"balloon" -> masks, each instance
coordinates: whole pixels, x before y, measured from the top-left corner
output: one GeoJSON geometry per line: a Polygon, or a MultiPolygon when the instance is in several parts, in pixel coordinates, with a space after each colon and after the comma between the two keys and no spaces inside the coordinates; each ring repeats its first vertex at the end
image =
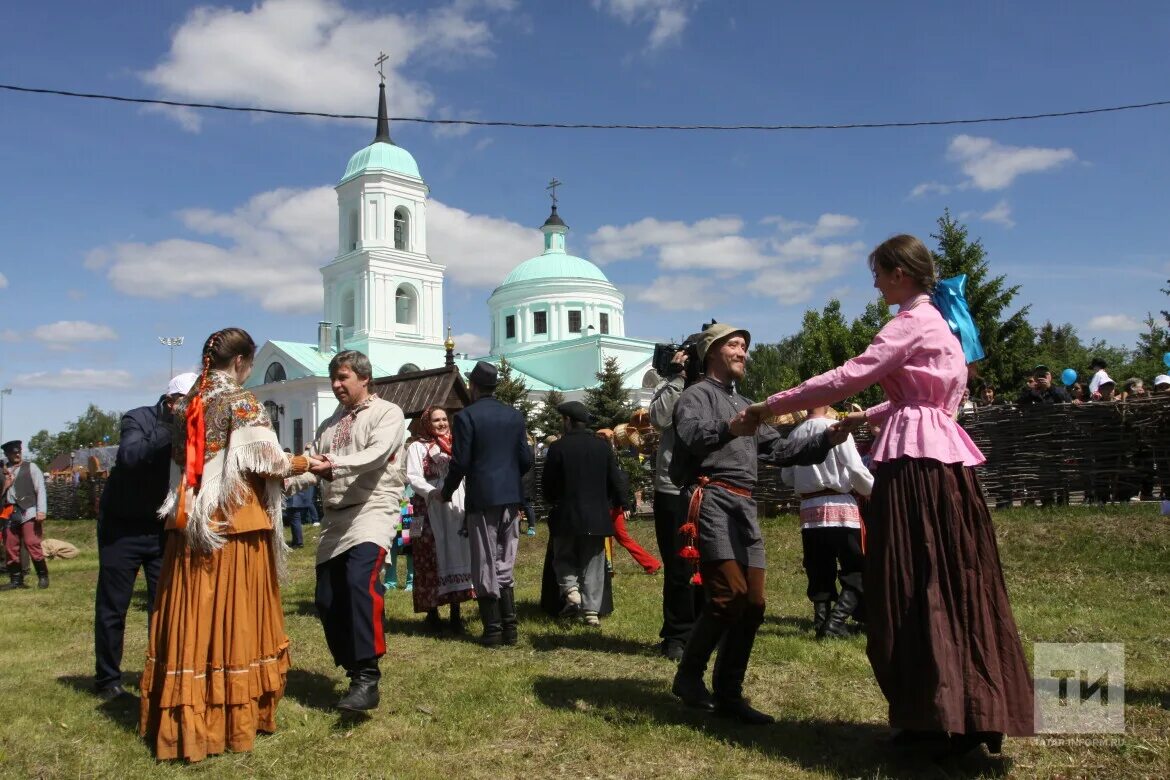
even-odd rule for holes
{"type": "Polygon", "coordinates": [[[1067,368],[1062,371],[1061,377],[1062,383],[1066,386],[1070,386],[1076,382],[1077,378],[1077,372],[1071,368],[1067,368]]]}
{"type": "Polygon", "coordinates": [[[1163,361],[1167,368],[1170,368],[1170,352],[1166,352],[1163,357],[1163,361]]]}

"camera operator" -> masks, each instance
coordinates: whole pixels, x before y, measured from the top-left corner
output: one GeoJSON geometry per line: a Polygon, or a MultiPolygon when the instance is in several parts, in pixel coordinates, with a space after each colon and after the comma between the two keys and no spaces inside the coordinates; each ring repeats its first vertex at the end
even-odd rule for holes
{"type": "Polygon", "coordinates": [[[1037,365],[1033,370],[1032,376],[1034,383],[1023,390],[1018,401],[1019,407],[1035,404],[1044,404],[1067,403],[1071,402],[1071,398],[1065,388],[1053,385],[1051,370],[1045,365],[1037,365]]]}
{"type": "Polygon", "coordinates": [[[663,620],[660,632],[662,654],[674,661],[680,660],[703,600],[702,589],[691,585],[691,567],[678,556],[685,543],[678,530],[684,519],[684,512],[679,495],[679,488],[670,479],[669,470],[676,439],[672,421],[675,405],[684,388],[695,381],[698,375],[694,346],[702,334],[692,334],[674,353],[666,369],[667,377],[658,383],[649,406],[650,422],[660,433],[655,462],[653,506],[656,536],[663,567],[663,620]]]}
{"type": "Polygon", "coordinates": [[[670,474],[675,484],[685,486],[681,494],[688,502],[687,533],[695,532],[698,538],[701,578],[708,598],[693,627],[671,689],[689,707],[722,713],[745,724],[760,725],[774,722],[772,717],[752,708],[742,696],[742,687],[754,640],[765,613],[765,549],[752,493],[757,479],[758,459],[781,466],[818,464],[824,460],[832,447],[846,440],[849,428],[839,423],[799,443],[789,442],[768,425],[760,425],[743,414],[751,403],[736,392],[735,383],[743,378],[750,333],[721,322],[706,328],[697,345],[697,356],[706,376],[682,392],[675,406],[673,421],[677,443],[673,450],[670,474]],[[713,677],[714,698],[706,688],[703,677],[709,658],[719,646],[713,677]]]}

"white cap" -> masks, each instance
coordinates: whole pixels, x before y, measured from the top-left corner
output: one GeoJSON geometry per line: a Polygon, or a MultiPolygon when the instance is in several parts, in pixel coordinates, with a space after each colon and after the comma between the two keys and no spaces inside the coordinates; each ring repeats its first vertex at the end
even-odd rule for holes
{"type": "Polygon", "coordinates": [[[1170,385],[1170,375],[1160,374],[1155,377],[1153,383],[1155,387],[1162,385],[1170,385]]]}
{"type": "Polygon", "coordinates": [[[166,390],[166,395],[186,395],[199,377],[196,373],[188,372],[176,376],[171,379],[166,390]]]}
{"type": "Polygon", "coordinates": [[[1101,385],[1106,383],[1115,384],[1103,368],[1095,373],[1090,382],[1089,387],[1089,391],[1090,395],[1097,393],[1101,385]]]}

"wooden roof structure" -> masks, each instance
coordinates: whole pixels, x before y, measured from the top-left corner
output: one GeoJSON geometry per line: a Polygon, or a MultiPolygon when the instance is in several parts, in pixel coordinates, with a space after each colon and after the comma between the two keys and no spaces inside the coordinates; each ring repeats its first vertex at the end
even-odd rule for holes
{"type": "Polygon", "coordinates": [[[452,364],[441,368],[402,373],[394,376],[374,379],[371,384],[371,392],[399,406],[407,418],[418,418],[428,406],[438,406],[451,413],[458,411],[471,403],[470,393],[458,368],[452,364]]]}

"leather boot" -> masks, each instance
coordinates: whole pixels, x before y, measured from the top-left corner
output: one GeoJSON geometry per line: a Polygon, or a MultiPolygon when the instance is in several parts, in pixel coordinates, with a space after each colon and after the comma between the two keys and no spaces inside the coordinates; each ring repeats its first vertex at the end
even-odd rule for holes
{"type": "Polygon", "coordinates": [[[815,634],[818,638],[822,636],[825,624],[827,623],[832,603],[831,601],[816,601],[812,603],[814,608],[813,617],[813,626],[815,634]]]}
{"type": "Polygon", "coordinates": [[[7,569],[9,574],[10,580],[9,582],[0,586],[0,591],[4,590],[21,589],[26,589],[28,586],[24,584],[24,576],[22,572],[20,563],[8,565],[7,569]]]}
{"type": "Polygon", "coordinates": [[[46,562],[43,559],[38,561],[33,562],[38,578],[38,589],[47,589],[49,586],[49,580],[47,566],[46,562]]]}
{"type": "Polygon", "coordinates": [[[461,616],[461,608],[459,602],[453,602],[450,606],[450,612],[449,623],[452,634],[457,636],[465,634],[464,625],[461,616]]]}
{"type": "Polygon", "coordinates": [[[704,682],[704,676],[709,659],[725,633],[725,626],[713,617],[708,611],[704,610],[693,625],[692,632],[683,652],[672,686],[672,693],[684,702],[686,706],[706,711],[713,711],[715,706],[714,701],[704,682]]]}
{"type": "Polygon", "coordinates": [[[518,641],[518,624],[515,603],[514,586],[500,586],[500,611],[502,631],[502,642],[506,645],[516,645],[518,641]]]}
{"type": "Polygon", "coordinates": [[[497,647],[501,645],[503,640],[503,631],[501,615],[500,599],[492,597],[480,597],[478,601],[480,615],[483,626],[483,633],[480,639],[480,644],[486,647],[497,647]]]}
{"type": "Polygon", "coordinates": [[[851,635],[846,623],[859,603],[859,594],[851,588],[844,588],[830,615],[822,633],[819,638],[844,638],[851,635]]]}
{"type": "Polygon", "coordinates": [[[728,628],[715,663],[713,674],[713,683],[715,711],[747,725],[766,725],[774,722],[774,718],[753,708],[742,695],[743,683],[754,640],[762,620],[762,608],[757,611],[749,609],[740,620],[728,628]]]}
{"type": "Polygon", "coordinates": [[[378,706],[380,698],[378,684],[381,676],[378,659],[374,658],[356,662],[353,669],[346,671],[350,678],[350,684],[348,692],[336,705],[338,709],[357,712],[371,710],[378,706]]]}

